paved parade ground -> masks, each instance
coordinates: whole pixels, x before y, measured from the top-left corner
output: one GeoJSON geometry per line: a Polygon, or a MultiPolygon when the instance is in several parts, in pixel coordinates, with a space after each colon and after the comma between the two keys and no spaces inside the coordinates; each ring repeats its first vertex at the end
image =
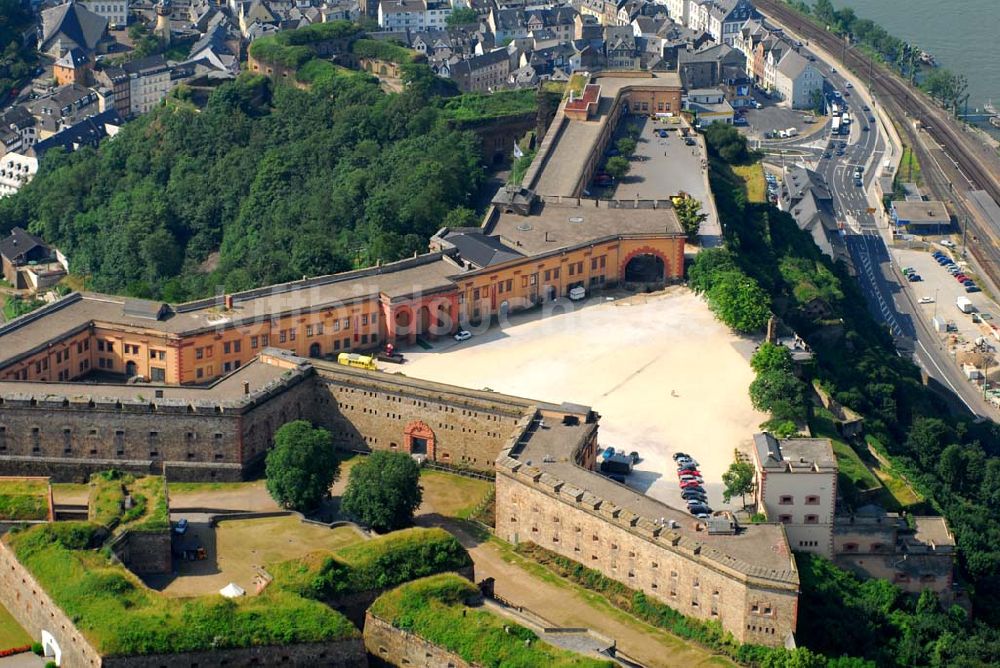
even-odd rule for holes
{"type": "Polygon", "coordinates": [[[642,460],[627,484],[658,499],[682,507],[671,454],[683,450],[700,462],[712,508],[721,509],[721,475],[733,460],[735,447],[747,452],[754,433],[766,417],[752,408],[746,391],[754,375],[747,362],[755,343],[732,334],[714,318],[702,299],[686,288],[674,287],[653,295],[618,295],[612,302],[604,296],[589,299],[581,306],[562,301],[561,306],[572,310],[544,317],[537,311],[512,317],[509,326],[491,328],[460,344],[449,339],[437,342],[431,350],[407,350],[407,363],[400,369],[405,375],[559,403],[564,401],[589,405],[601,415],[599,438],[602,445],[640,453],[642,460]]]}

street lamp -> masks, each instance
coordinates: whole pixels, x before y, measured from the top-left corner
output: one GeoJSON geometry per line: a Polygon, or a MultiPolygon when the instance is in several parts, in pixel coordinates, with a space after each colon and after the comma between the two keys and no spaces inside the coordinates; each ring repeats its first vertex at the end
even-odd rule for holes
{"type": "Polygon", "coordinates": [[[932,319],[937,317],[936,316],[938,302],[938,298],[939,288],[936,288],[935,291],[934,307],[933,312],[932,319]]]}

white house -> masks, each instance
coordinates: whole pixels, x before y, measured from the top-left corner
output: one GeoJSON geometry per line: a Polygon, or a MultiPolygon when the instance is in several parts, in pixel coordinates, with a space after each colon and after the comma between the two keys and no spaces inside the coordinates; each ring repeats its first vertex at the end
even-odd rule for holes
{"type": "Polygon", "coordinates": [[[127,25],[128,15],[128,4],[127,0],[88,0],[82,3],[87,9],[107,19],[109,27],[114,28],[123,28],[127,25]]]}
{"type": "Polygon", "coordinates": [[[429,2],[425,0],[382,0],[378,7],[378,20],[379,26],[386,30],[412,30],[445,29],[447,17],[452,13],[452,6],[447,2],[429,2]]]}
{"type": "Polygon", "coordinates": [[[799,438],[779,440],[767,433],[754,434],[753,459],[757,499],[757,511],[765,513],[770,521],[778,521],[784,523],[789,545],[794,550],[812,552],[833,558],[833,527],[837,489],[836,485],[838,468],[831,441],[824,438],[799,438]]]}
{"type": "Polygon", "coordinates": [[[815,66],[807,59],[790,48],[786,48],[774,71],[772,87],[779,95],[785,101],[794,109],[805,109],[810,107],[814,93],[823,89],[823,76],[815,66]]]}
{"type": "Polygon", "coordinates": [[[8,196],[15,193],[24,185],[32,179],[38,168],[38,162],[37,158],[13,152],[5,154],[0,160],[0,197],[8,196]]]}

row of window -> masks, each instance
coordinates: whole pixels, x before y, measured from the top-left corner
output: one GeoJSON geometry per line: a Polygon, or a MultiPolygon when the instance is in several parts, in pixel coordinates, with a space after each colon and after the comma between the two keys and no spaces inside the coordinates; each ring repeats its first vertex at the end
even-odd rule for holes
{"type": "MultiPolygon", "coordinates": [[[[790,505],[794,504],[794,497],[791,495],[780,495],[778,500],[779,505],[790,505]]],[[[805,498],[805,505],[819,505],[820,501],[820,497],[816,495],[807,495],[805,498]]]]}
{"type": "MultiPolygon", "coordinates": [[[[819,519],[818,515],[812,514],[807,514],[804,518],[804,524],[819,524],[819,519]]],[[[780,514],[779,517],[779,521],[784,524],[789,524],[793,522],[793,517],[789,514],[780,514]]]]}

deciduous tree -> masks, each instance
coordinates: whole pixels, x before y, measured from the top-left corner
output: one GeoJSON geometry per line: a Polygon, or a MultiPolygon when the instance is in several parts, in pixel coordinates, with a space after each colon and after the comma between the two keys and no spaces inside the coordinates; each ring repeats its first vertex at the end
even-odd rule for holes
{"type": "Polygon", "coordinates": [[[341,500],[341,508],[344,512],[380,532],[393,530],[406,526],[412,522],[413,514],[422,501],[422,489],[419,483],[420,473],[417,463],[406,453],[376,451],[352,468],[346,491],[341,500]]]}
{"type": "Polygon", "coordinates": [[[336,456],[330,433],[323,428],[314,428],[308,421],[298,420],[281,426],[274,435],[275,447],[267,454],[265,468],[267,490],[279,505],[301,511],[311,510],[329,495],[329,490],[339,473],[339,461],[336,456]]]}

